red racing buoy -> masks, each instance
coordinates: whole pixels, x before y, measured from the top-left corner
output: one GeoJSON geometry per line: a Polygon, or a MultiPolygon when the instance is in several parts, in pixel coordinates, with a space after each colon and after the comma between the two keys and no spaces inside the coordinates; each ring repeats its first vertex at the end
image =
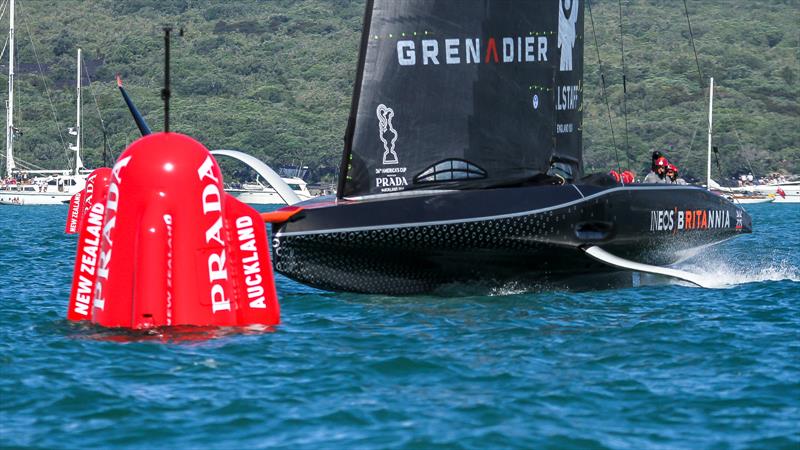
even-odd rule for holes
{"type": "MultiPolygon", "coordinates": [[[[220,169],[210,152],[200,143],[187,136],[175,133],[159,133],[146,136],[133,143],[120,157],[111,171],[99,234],[92,286],[92,306],[87,318],[102,326],[138,329],[179,325],[217,326],[272,325],[279,323],[279,307],[268,250],[266,229],[259,213],[224,192],[220,169]]],[[[83,290],[92,268],[84,272],[78,265],[78,259],[92,258],[80,249],[76,261],[76,268],[69,314],[73,320],[73,307],[84,300],[83,290]]],[[[93,206],[85,218],[81,236],[94,237],[93,206]]]]}
{"type": "Polygon", "coordinates": [[[106,200],[112,171],[110,168],[100,168],[95,170],[89,175],[85,189],[76,194],[78,201],[73,210],[74,196],[70,206],[67,221],[67,226],[70,230],[73,221],[77,222],[75,228],[79,234],[74,268],[72,285],[67,316],[68,320],[87,320],[91,318],[91,307],[97,272],[100,239],[104,224],[106,200]]]}
{"type": "MultiPolygon", "coordinates": [[[[70,234],[75,234],[80,232],[82,225],[82,221],[89,209],[95,201],[95,184],[102,184],[101,191],[105,193],[110,177],[111,169],[105,167],[96,169],[90,173],[86,180],[86,185],[84,189],[73,195],[70,201],[65,228],[65,233],[70,234]]],[[[105,202],[104,196],[102,201],[105,202]]]]}

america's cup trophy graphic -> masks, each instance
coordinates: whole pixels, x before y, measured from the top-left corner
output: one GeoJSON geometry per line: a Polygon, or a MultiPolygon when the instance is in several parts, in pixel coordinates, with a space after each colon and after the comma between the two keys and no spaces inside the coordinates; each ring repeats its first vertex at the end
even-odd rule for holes
{"type": "Polygon", "coordinates": [[[571,71],[573,67],[572,60],[573,49],[576,38],[576,25],[579,8],[579,0],[559,0],[559,19],[558,46],[561,50],[560,67],[560,71],[571,71]],[[569,9],[569,18],[564,14],[569,9]]]}
{"type": "Polygon", "coordinates": [[[393,109],[388,107],[383,104],[380,104],[376,111],[379,121],[379,135],[384,147],[383,160],[383,165],[398,164],[398,156],[394,149],[398,135],[392,124],[394,113],[393,109]],[[392,136],[388,142],[385,135],[388,130],[392,136]]]}

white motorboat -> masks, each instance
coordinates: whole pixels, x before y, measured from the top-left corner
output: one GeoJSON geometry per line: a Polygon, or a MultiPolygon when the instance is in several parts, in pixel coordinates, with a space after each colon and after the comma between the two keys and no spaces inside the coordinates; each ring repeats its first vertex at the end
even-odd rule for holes
{"type": "MultiPolygon", "coordinates": [[[[232,195],[242,202],[249,204],[287,204],[284,200],[273,187],[268,184],[263,184],[258,176],[254,182],[246,183],[240,185],[236,185],[226,188],[226,192],[232,195]]],[[[310,199],[314,196],[309,192],[306,182],[300,178],[296,177],[282,177],[282,180],[288,185],[301,201],[310,199]]]]}
{"type": "Polygon", "coordinates": [[[754,185],[731,187],[725,187],[721,186],[712,180],[712,188],[718,190],[721,194],[733,199],[741,203],[763,203],[767,202],[782,203],[800,203],[800,182],[787,182],[772,184],[754,185]]]}
{"type": "Polygon", "coordinates": [[[774,203],[800,203],[800,181],[787,182],[737,187],[730,188],[731,193],[736,193],[751,192],[757,194],[769,196],[774,196],[774,203]]]}

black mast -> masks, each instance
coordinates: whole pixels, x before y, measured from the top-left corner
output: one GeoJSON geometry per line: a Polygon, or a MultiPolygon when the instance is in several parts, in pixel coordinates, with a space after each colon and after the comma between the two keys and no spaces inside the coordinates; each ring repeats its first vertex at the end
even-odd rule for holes
{"type": "Polygon", "coordinates": [[[170,37],[171,27],[164,27],[165,54],[164,75],[164,87],[161,93],[161,97],[164,102],[164,132],[169,132],[169,103],[171,95],[170,84],[170,37]]]}
{"type": "Polygon", "coordinates": [[[337,198],[343,198],[344,189],[350,166],[350,160],[353,141],[354,131],[363,77],[366,51],[369,40],[372,14],[374,0],[367,0],[364,16],[364,27],[362,31],[359,54],[358,65],[353,91],[351,108],[346,131],[344,138],[344,146],[342,160],[340,166],[339,177],[337,185],[337,198]]]}

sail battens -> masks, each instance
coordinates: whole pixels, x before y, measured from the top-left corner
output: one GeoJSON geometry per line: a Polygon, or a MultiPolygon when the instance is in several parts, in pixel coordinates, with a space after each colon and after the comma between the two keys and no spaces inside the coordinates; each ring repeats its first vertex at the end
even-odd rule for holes
{"type": "Polygon", "coordinates": [[[411,0],[372,0],[367,6],[354,102],[343,161],[339,197],[353,197],[397,193],[414,189],[430,189],[432,185],[445,189],[470,189],[516,183],[547,173],[553,161],[574,161],[573,173],[580,173],[583,28],[582,2],[578,0],[469,0],[447,1],[411,0]]]}

